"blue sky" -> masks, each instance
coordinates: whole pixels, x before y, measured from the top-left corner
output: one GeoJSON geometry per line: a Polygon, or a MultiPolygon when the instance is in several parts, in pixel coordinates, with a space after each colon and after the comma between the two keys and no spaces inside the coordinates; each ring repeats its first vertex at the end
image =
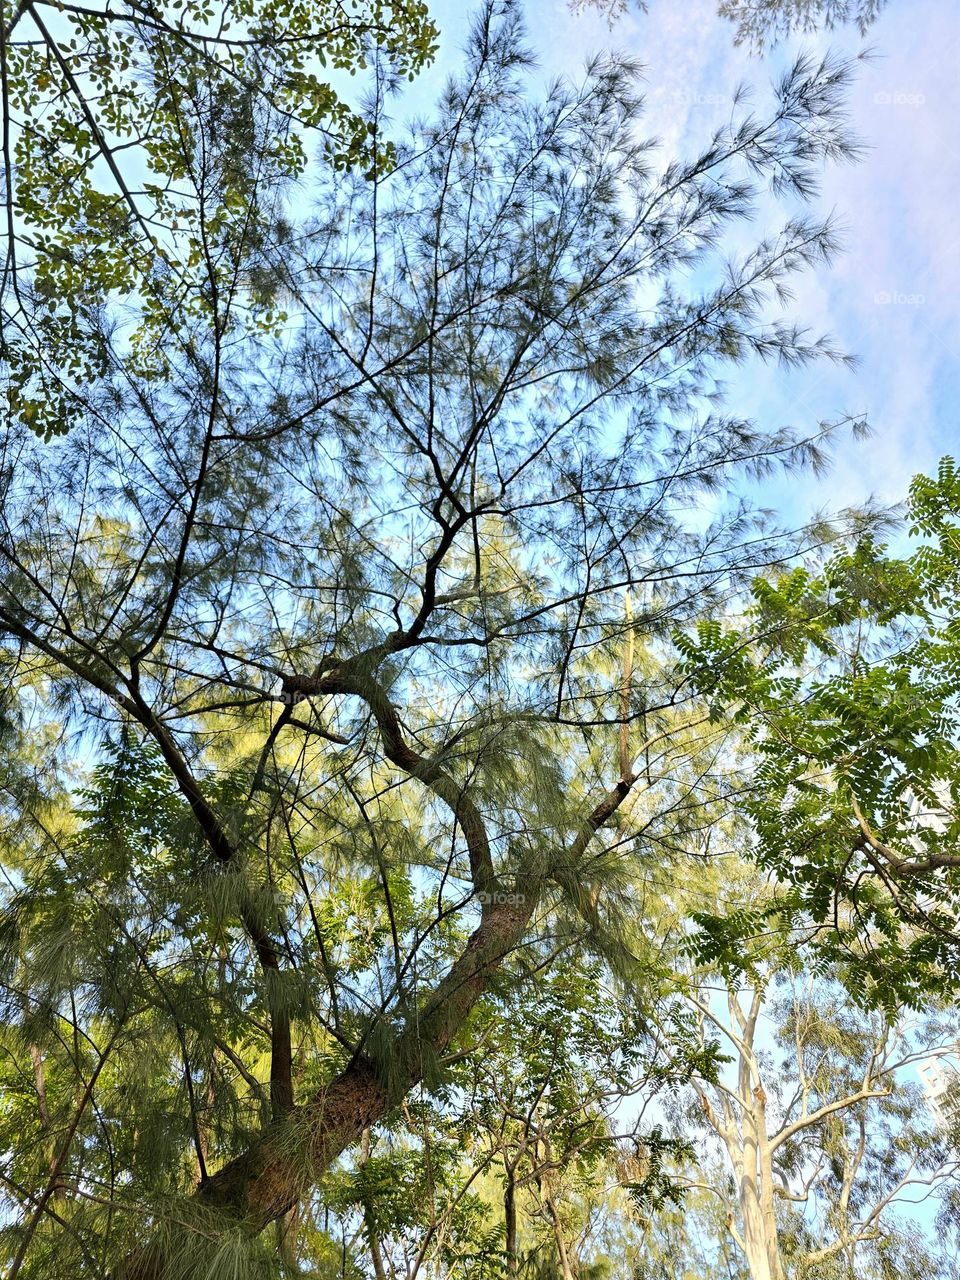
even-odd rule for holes
{"type": "MultiPolygon", "coordinates": [[[[864,41],[853,29],[792,39],[761,59],[733,46],[733,27],[716,15],[716,0],[651,0],[647,14],[635,8],[611,28],[598,12],[571,13],[564,0],[526,0],[525,10],[542,77],[579,73],[589,53],[615,46],[640,59],[646,72],[649,133],[663,140],[663,155],[690,153],[729,115],[731,97],[739,82],[754,86],[759,107],[772,76],[802,48],[854,55],[868,46],[876,57],[863,67],[849,99],[852,129],[869,147],[861,163],[827,170],[817,208],[836,214],[845,230],[846,253],[829,268],[797,278],[790,318],[835,336],[838,346],[861,359],[855,371],[819,364],[794,373],[753,363],[727,373],[730,409],[769,425],[809,426],[850,413],[866,413],[875,434],[868,442],[845,442],[835,449],[835,466],[823,481],[810,476],[766,487],[762,499],[791,520],[875,497],[889,504],[903,497],[912,474],[934,468],[940,455],[960,449],[956,410],[960,384],[956,355],[960,342],[960,131],[960,6],[953,0],[893,0],[864,41]]],[[[473,7],[458,0],[433,0],[431,7],[442,33],[439,63],[422,75],[412,96],[426,108],[446,70],[455,65],[473,7]]]]}

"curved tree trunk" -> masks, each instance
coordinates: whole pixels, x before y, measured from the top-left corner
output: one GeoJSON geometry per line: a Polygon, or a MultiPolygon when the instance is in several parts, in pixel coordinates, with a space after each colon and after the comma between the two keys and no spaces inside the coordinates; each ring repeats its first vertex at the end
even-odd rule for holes
{"type": "MultiPolygon", "coordinates": [[[[510,901],[485,905],[480,925],[411,1026],[399,1033],[392,1054],[391,1085],[387,1085],[370,1057],[359,1055],[317,1095],[266,1129],[258,1141],[204,1182],[196,1193],[199,1201],[256,1233],[287,1213],[309,1190],[342,1152],[359,1141],[364,1131],[382,1119],[422,1078],[424,1063],[445,1050],[463,1025],[503,958],[522,941],[537,900],[533,894],[510,894],[510,901]]],[[[116,1280],[167,1280],[170,1271],[161,1248],[154,1244],[130,1257],[116,1280]]]]}

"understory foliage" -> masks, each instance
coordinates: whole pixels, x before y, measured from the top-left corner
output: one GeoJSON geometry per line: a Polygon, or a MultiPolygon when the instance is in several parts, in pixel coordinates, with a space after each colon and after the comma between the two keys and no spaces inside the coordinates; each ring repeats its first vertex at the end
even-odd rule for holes
{"type": "MultiPolygon", "coordinates": [[[[189,72],[156,118],[170,190],[147,190],[164,252],[138,257],[127,231],[106,235],[104,276],[56,273],[83,257],[97,202],[89,136],[61,140],[82,174],[57,244],[6,278],[19,301],[8,358],[15,404],[0,441],[3,870],[2,1246],[10,1278],[93,1277],[172,1280],[382,1273],[401,1259],[468,1277],[573,1275],[573,1239],[599,1240],[616,1274],[623,1242],[595,1209],[601,1184],[639,1236],[678,1200],[671,1170],[689,1151],[641,1101],[718,1070],[716,1049],[656,1013],[674,990],[662,899],[705,861],[743,783],[744,726],[723,711],[733,656],[713,622],[754,578],[838,533],[821,527],[789,539],[735,496],[744,477],[821,462],[836,424],[772,431],[725,411],[716,381],[730,360],[841,358],[781,312],[794,273],[829,260],[837,245],[831,226],[799,212],[825,163],[854,155],[842,113],[847,66],[801,59],[781,78],[764,110],[741,108],[700,154],[659,163],[643,134],[638,68],[616,55],[594,60],[580,82],[536,87],[516,4],[491,2],[478,15],[461,70],[444,88],[436,111],[383,149],[393,73],[426,57],[422,44],[374,47],[361,171],[327,155],[304,167],[304,138],[288,100],[189,72]],[[791,211],[743,254],[726,255],[770,187],[791,211]],[[239,93],[240,132],[190,95],[239,93]],[[276,160],[288,129],[298,135],[295,163],[276,160]],[[81,370],[63,362],[72,350],[96,352],[81,370]]],[[[766,726],[775,712],[760,669],[745,689],[766,726]]],[[[130,62],[137,102],[156,88],[154,72],[130,62]]],[[[761,604],[790,631],[775,582],[761,604]]],[[[862,791],[865,830],[880,822],[877,798],[862,791]]],[[[17,73],[45,86],[31,52],[17,73]]]]}

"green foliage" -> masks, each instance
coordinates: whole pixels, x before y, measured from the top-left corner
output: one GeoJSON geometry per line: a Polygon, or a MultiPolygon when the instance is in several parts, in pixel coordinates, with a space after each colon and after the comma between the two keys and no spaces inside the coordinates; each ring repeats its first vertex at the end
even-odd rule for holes
{"type": "Polygon", "coordinates": [[[887,0],[720,0],[719,13],[737,24],[737,43],[746,43],[759,51],[793,32],[807,33],[820,29],[832,30],[845,24],[855,25],[862,36],[885,7],[887,0]]]}
{"type": "Polygon", "coordinates": [[[316,144],[337,172],[356,166],[372,172],[390,167],[395,152],[364,110],[345,102],[332,81],[376,65],[378,80],[412,76],[434,57],[437,34],[422,0],[372,0],[346,8],[335,0],[199,0],[77,7],[53,3],[3,6],[3,96],[8,119],[3,154],[11,203],[1,293],[7,314],[0,358],[6,377],[6,410],[46,439],[66,431],[81,415],[88,390],[115,372],[110,345],[100,330],[103,306],[125,299],[127,340],[145,377],[163,377],[168,343],[191,347],[191,320],[204,315],[220,326],[276,327],[284,319],[256,284],[267,268],[262,250],[277,226],[279,193],[303,176],[316,144]],[[221,299],[238,295],[244,313],[226,326],[221,299]]]}
{"type": "MultiPolygon", "coordinates": [[[[922,1004],[927,988],[952,984],[958,974],[958,800],[960,796],[960,621],[956,612],[960,592],[960,487],[954,462],[945,458],[936,478],[918,477],[910,488],[910,533],[923,540],[904,559],[891,556],[868,536],[823,563],[755,583],[747,633],[715,623],[700,624],[696,637],[676,637],[686,672],[721,717],[729,714],[744,730],[755,767],[747,809],[756,834],[755,858],[793,889],[780,907],[817,925],[834,924],[822,943],[828,961],[842,965],[877,1000],[922,1004]]],[[[704,921],[703,954],[717,960],[733,953],[744,931],[733,921],[704,921]]]]}
{"type": "MultiPolygon", "coordinates": [[[[114,231],[97,202],[100,142],[75,136],[77,92],[48,84],[36,111],[35,199],[73,201],[21,290],[23,395],[43,408],[3,420],[0,654],[4,677],[3,979],[2,1150],[10,1151],[2,1249],[16,1280],[130,1271],[157,1280],[195,1271],[355,1273],[375,1257],[368,1219],[406,1267],[426,1239],[439,1269],[502,1270],[510,1165],[521,1210],[517,1259],[544,1273],[576,1232],[598,1268],[625,1275],[610,1215],[639,1227],[624,1182],[671,1210],[670,1149],[650,1114],[623,1135],[610,1118],[625,1096],[657,1099],[721,1062],[676,1019],[666,1042],[652,1031],[654,1010],[675,995],[664,922],[690,876],[734,830],[727,724],[707,724],[665,645],[671,632],[720,613],[746,580],[793,545],[736,496],[742,476],[819,463],[831,431],[767,433],[716,405],[717,376],[729,358],[811,360],[837,352],[769,314],[793,274],[834,254],[832,227],[796,213],[826,162],[856,154],[843,125],[844,65],[802,60],[775,88],[767,110],[738,110],[703,152],[658,166],[642,133],[639,70],[621,57],[598,58],[580,81],[535,90],[517,5],[491,3],[478,14],[465,59],[430,120],[415,120],[386,155],[391,68],[413,69],[425,52],[380,30],[363,173],[340,163],[350,128],[310,166],[292,143],[326,108],[322,85],[293,83],[300,124],[280,83],[319,8],[251,10],[243,21],[270,27],[205,73],[202,30],[145,32],[145,9],[93,27],[80,53],[110,90],[97,110],[133,113],[122,156],[154,151],[131,194],[159,248],[129,206],[114,231]],[[756,215],[765,188],[790,195],[792,216],[733,262],[719,249],[756,215]],[[40,144],[64,128],[78,164],[61,179],[40,144]],[[692,531],[688,512],[707,492],[716,517],[692,531]],[[113,39],[137,37],[129,65],[113,39]],[[593,1213],[610,1180],[611,1215],[593,1213]]],[[[357,21],[403,15],[420,25],[420,6],[359,7],[357,21]]],[[[6,52],[38,77],[47,42],[6,52]]]]}
{"type": "MultiPolygon", "coordinates": [[[[853,24],[862,36],[885,8],[886,0],[720,0],[718,11],[721,16],[736,24],[736,44],[748,44],[754,51],[759,52],[775,44],[781,39],[793,33],[808,33],[824,29],[829,31],[845,24],[853,24]]],[[[611,24],[630,9],[631,0],[569,0],[571,7],[577,11],[587,8],[597,8],[606,15],[611,24]]],[[[645,12],[649,7],[649,0],[635,0],[637,7],[645,12]]]]}

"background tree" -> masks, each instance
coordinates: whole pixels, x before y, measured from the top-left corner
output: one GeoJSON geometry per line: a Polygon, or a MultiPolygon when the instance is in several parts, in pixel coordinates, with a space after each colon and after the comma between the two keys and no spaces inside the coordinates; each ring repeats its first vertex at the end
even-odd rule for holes
{"type": "MultiPolygon", "coordinates": [[[[717,13],[736,24],[736,44],[750,44],[758,52],[793,33],[809,33],[819,29],[831,30],[846,24],[853,24],[864,35],[885,6],[887,0],[720,0],[717,13]]],[[[611,23],[628,11],[632,0],[570,0],[576,11],[591,7],[602,11],[611,23]]],[[[646,11],[648,4],[643,0],[637,0],[639,8],[646,11]]]]}
{"type": "MultiPolygon", "coordinates": [[[[921,1006],[927,991],[953,990],[957,971],[958,815],[958,710],[957,601],[960,596],[960,480],[954,460],[945,458],[936,478],[918,476],[911,485],[908,514],[913,550],[896,557],[867,533],[826,560],[754,583],[754,602],[743,625],[729,631],[717,623],[702,624],[697,641],[678,636],[693,681],[712,694],[715,713],[746,726],[757,770],[745,809],[755,826],[755,861],[773,871],[787,890],[770,910],[804,917],[820,930],[821,957],[877,1004],[921,1006]]],[[[703,955],[734,956],[736,930],[755,927],[758,917],[747,913],[738,924],[704,918],[703,955]]]]}
{"type": "MultiPolygon", "coordinates": [[[[671,1109],[678,1130],[707,1161],[679,1162],[679,1184],[711,1192],[725,1213],[696,1223],[700,1240],[713,1241],[711,1267],[724,1254],[727,1233],[734,1239],[750,1277],[884,1275],[895,1265],[906,1274],[952,1274],[947,1255],[924,1243],[910,1206],[926,1200],[949,1204],[958,1172],[954,1136],[940,1130],[935,1115],[921,1104],[919,1064],[957,1061],[960,1029],[945,994],[928,972],[924,1015],[911,1011],[911,1002],[883,1001],[852,988],[863,972],[836,963],[835,949],[820,940],[820,929],[794,898],[792,884],[741,858],[736,850],[755,850],[755,833],[744,812],[764,803],[747,771],[754,757],[739,758],[729,738],[722,748],[730,770],[740,774],[742,803],[733,806],[689,847],[697,870],[676,884],[660,930],[671,942],[663,959],[675,985],[647,1015],[674,1041],[680,1028],[691,1064],[699,1045],[706,1069],[695,1067],[686,1093],[687,1105],[671,1109]]],[[[812,881],[820,869],[797,861],[796,875],[812,881]]],[[[773,807],[763,809],[775,827],[773,807]]]]}
{"type": "MultiPolygon", "coordinates": [[[[703,913],[695,946],[701,958],[735,972],[749,934],[788,923],[810,929],[818,971],[840,975],[848,989],[894,1020],[904,1007],[919,1007],[955,986],[958,936],[956,918],[957,693],[956,635],[958,492],[956,466],[948,457],[935,478],[917,477],[910,488],[908,553],[897,558],[867,533],[841,552],[772,580],[758,579],[748,617],[733,631],[707,623],[695,645],[682,638],[693,680],[714,698],[714,711],[745,726],[756,769],[745,808],[753,823],[752,855],[780,884],[772,902],[734,918],[728,911],[703,913]]],[[[923,1270],[927,1263],[911,1261],[909,1248],[899,1266],[923,1270]]],[[[943,1226],[951,1222],[951,1197],[946,1197],[943,1226]]],[[[875,1266],[893,1265],[881,1256],[875,1266]]]]}
{"type": "Polygon", "coordinates": [[[412,1278],[420,1274],[521,1277],[570,1276],[599,1280],[619,1274],[638,1230],[637,1206],[652,1212],[676,1193],[664,1167],[684,1148],[646,1120],[648,1101],[692,1071],[684,1045],[644,1031],[639,1013],[604,987],[599,964],[575,965],[572,947],[529,989],[516,985],[488,1003],[470,1023],[474,1045],[459,1052],[442,1089],[428,1099],[410,1098],[397,1122],[371,1135],[370,1158],[344,1168],[325,1183],[324,1204],[337,1205],[347,1220],[361,1216],[375,1241],[373,1275],[412,1278]]]}
{"type": "MultiPolygon", "coordinates": [[[[957,1053],[957,1026],[948,1019],[919,1023],[903,1017],[893,1026],[881,1013],[868,1016],[851,1007],[844,989],[808,976],[787,977],[783,969],[770,972],[714,995],[709,979],[689,993],[705,1034],[717,1034],[733,1060],[730,1071],[711,1083],[694,1082],[699,1122],[718,1136],[726,1155],[734,1195],[728,1199],[727,1225],[746,1259],[751,1280],[781,1280],[785,1277],[884,1276],[896,1264],[902,1274],[952,1274],[947,1262],[918,1247],[907,1218],[915,1202],[944,1196],[959,1167],[950,1140],[938,1131],[922,1101],[919,1083],[911,1065],[957,1053]]],[[[723,1179],[715,1185],[719,1197],[726,1195],[723,1179]]]]}
{"type": "MultiPolygon", "coordinates": [[[[194,192],[185,252],[153,288],[81,310],[83,332],[100,354],[95,373],[70,383],[59,426],[20,407],[3,433],[0,619],[9,702],[3,763],[8,881],[3,930],[8,1065],[27,1104],[36,1048],[45,1074],[31,1130],[7,1129],[12,1214],[3,1235],[12,1277],[123,1273],[132,1278],[275,1274],[292,1257],[321,1268],[332,1248],[316,1189],[327,1171],[418,1088],[439,1089],[451,1057],[469,1045],[471,1013],[493,986],[536,976],[560,933],[656,986],[656,939],[645,953],[628,862],[657,866],[717,812],[729,789],[725,769],[689,766],[721,728],[706,726],[687,675],[659,659],[670,631],[717,607],[747,577],[797,549],[732,497],[742,475],[818,461],[832,427],[771,432],[722,412],[715,401],[717,365],[752,355],[797,362],[833,351],[767,311],[793,273],[832,255],[831,228],[796,216],[736,261],[716,252],[728,228],[749,216],[761,185],[806,197],[824,162],[851,155],[841,110],[846,68],[802,61],[780,82],[768,114],[736,117],[700,155],[655,169],[639,132],[636,69],[615,57],[595,62],[581,85],[557,84],[535,98],[515,7],[492,4],[478,18],[463,73],[445,88],[436,120],[416,124],[389,169],[375,159],[367,176],[319,165],[308,216],[285,215],[273,161],[274,118],[246,94],[243,152],[216,112],[198,112],[187,132],[161,128],[178,180],[194,192]],[[20,743],[40,734],[42,774],[23,769],[20,743]],[[241,202],[221,173],[243,154],[241,202]],[[717,515],[705,524],[688,516],[707,492],[717,515]]],[[[370,137],[383,135],[383,93],[370,102],[370,137]]]]}

